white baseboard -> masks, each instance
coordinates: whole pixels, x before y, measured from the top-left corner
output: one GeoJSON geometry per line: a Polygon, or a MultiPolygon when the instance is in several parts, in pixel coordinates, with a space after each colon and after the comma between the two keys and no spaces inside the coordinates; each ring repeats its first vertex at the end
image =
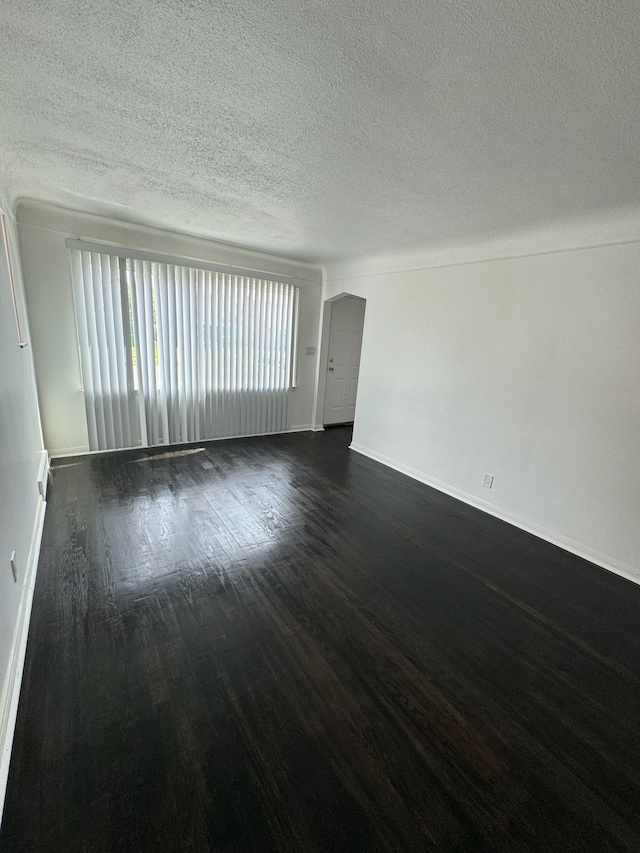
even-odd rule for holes
{"type": "Polygon", "coordinates": [[[43,500],[46,500],[46,495],[48,483],[49,466],[49,456],[46,450],[41,451],[41,460],[39,468],[38,481],[38,486],[39,492],[43,500]]]}
{"type": "Polygon", "coordinates": [[[450,486],[410,467],[397,462],[391,458],[356,443],[352,442],[349,448],[384,465],[449,495],[457,499],[584,559],[635,583],[640,584],[640,569],[631,566],[562,535],[542,528],[526,520],[492,505],[470,494],[450,486]]]}
{"type": "Polygon", "coordinates": [[[310,424],[296,425],[284,430],[269,432],[245,434],[234,436],[225,436],[214,438],[207,438],[189,442],[180,442],[173,445],[149,445],[97,451],[92,451],[86,446],[75,448],[66,448],[48,451],[50,459],[59,459],[77,456],[90,456],[96,454],[118,453],[129,450],[144,450],[165,448],[174,446],[195,445],[212,442],[230,440],[240,438],[253,438],[316,430],[316,427],[310,424]]]}
{"type": "Polygon", "coordinates": [[[0,703],[0,817],[1,819],[8,778],[10,759],[17,714],[28,635],[29,625],[46,508],[46,501],[39,501],[26,571],[26,576],[23,586],[17,623],[10,653],[8,670],[0,703]]]}
{"type": "Polygon", "coordinates": [[[73,456],[77,456],[88,455],[92,452],[86,444],[84,446],[65,448],[52,449],[48,451],[49,459],[60,458],[65,458],[73,456]]]}

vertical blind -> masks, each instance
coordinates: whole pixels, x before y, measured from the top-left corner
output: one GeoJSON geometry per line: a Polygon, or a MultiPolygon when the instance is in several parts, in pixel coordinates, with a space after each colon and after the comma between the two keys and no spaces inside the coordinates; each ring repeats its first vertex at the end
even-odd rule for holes
{"type": "Polygon", "coordinates": [[[290,283],[80,249],[71,249],[77,321],[90,447],[91,451],[166,444],[280,431],[288,426],[289,391],[294,379],[298,289],[290,283]]]}

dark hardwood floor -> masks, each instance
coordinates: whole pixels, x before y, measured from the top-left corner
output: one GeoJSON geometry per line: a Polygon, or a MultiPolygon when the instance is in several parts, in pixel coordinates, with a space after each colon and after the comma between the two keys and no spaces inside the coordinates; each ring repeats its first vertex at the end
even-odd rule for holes
{"type": "Polygon", "coordinates": [[[347,450],[349,428],[324,432],[214,443],[177,452],[140,452],[60,461],[54,465],[1,838],[1,853],[109,853],[145,851],[459,851],[640,851],[640,587],[347,450]]]}

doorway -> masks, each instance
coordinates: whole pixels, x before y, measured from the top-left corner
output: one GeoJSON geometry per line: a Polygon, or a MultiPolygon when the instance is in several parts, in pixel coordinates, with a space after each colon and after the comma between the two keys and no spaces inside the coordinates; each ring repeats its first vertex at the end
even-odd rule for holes
{"type": "Polygon", "coordinates": [[[323,426],[353,423],[355,413],[366,300],[348,295],[343,295],[329,302],[328,333],[326,349],[325,374],[326,378],[323,412],[323,426]]]}

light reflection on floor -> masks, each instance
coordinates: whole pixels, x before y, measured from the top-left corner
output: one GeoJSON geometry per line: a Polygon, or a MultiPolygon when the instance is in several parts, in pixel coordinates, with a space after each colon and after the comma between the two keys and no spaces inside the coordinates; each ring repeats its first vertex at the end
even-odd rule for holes
{"type": "MultiPolygon", "coordinates": [[[[184,582],[186,572],[197,584],[197,578],[217,575],[222,588],[231,592],[230,587],[244,586],[244,576],[259,573],[261,564],[269,564],[286,540],[291,527],[303,523],[302,505],[295,485],[297,470],[289,461],[270,458],[261,470],[255,466],[238,468],[226,466],[224,459],[215,458],[216,465],[194,462],[192,486],[183,482],[180,492],[173,493],[171,467],[156,467],[157,479],[152,488],[143,494],[127,497],[131,510],[126,531],[122,529],[122,517],[118,512],[110,513],[109,504],[112,500],[114,510],[122,504],[115,496],[102,503],[104,527],[107,548],[109,538],[128,539],[129,547],[120,557],[118,571],[121,581],[136,598],[159,593],[163,588],[184,582]],[[112,518],[118,529],[110,529],[112,518]]],[[[126,461],[127,465],[201,453],[204,447],[164,453],[126,461]]]]}

